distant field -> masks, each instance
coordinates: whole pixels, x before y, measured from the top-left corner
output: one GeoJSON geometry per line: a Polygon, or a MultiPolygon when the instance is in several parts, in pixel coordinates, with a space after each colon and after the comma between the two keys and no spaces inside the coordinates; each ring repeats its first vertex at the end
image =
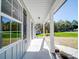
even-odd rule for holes
{"type": "MultiPolygon", "coordinates": [[[[78,37],[78,33],[76,32],[55,32],[54,36],[57,37],[78,37]]],[[[43,37],[43,34],[38,34],[37,37],[43,37]]],[[[45,34],[48,35],[49,35],[49,33],[45,34]]]]}

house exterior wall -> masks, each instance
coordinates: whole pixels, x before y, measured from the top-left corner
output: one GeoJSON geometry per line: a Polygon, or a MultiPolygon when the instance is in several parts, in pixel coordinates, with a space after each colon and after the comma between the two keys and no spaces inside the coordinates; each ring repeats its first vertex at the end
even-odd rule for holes
{"type": "MultiPolygon", "coordinates": [[[[6,46],[2,48],[0,48],[0,58],[3,59],[22,59],[22,58],[24,55],[30,43],[31,37],[31,22],[30,19],[31,21],[31,16],[29,12],[23,3],[23,1],[21,0],[17,0],[22,7],[23,9],[24,7],[27,13],[27,36],[26,34],[27,38],[23,40],[23,14],[22,17],[22,21],[21,22],[16,19],[15,19],[12,17],[5,14],[1,12],[1,1],[3,0],[0,0],[0,20],[2,15],[3,16],[4,16],[8,18],[13,19],[16,21],[21,23],[22,24],[21,27],[22,25],[21,32],[22,32],[21,37],[22,35],[21,40],[19,40],[6,46]]],[[[1,23],[0,25],[1,27],[1,23]]]]}

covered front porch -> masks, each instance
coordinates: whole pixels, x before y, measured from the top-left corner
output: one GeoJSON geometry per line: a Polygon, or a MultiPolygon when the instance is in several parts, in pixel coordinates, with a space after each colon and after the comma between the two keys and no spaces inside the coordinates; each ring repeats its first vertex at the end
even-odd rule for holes
{"type": "MultiPolygon", "coordinates": [[[[6,45],[5,46],[5,47],[2,46],[3,42],[3,37],[0,38],[2,39],[1,42],[0,59],[57,59],[61,58],[55,53],[54,36],[54,20],[53,16],[58,10],[66,1],[64,0],[10,0],[12,1],[8,0],[0,0],[0,19],[3,20],[4,20],[4,24],[7,18],[10,24],[6,26],[11,29],[9,30],[8,31],[9,33],[10,31],[9,36],[11,37],[7,37],[11,39],[7,40],[10,42],[6,45]],[[45,37],[41,38],[37,38],[36,36],[36,32],[35,25],[39,23],[43,24],[43,33],[45,36],[45,23],[49,21],[50,23],[50,45],[48,46],[45,40],[45,37]],[[15,33],[14,35],[17,37],[12,37],[12,33],[15,33]],[[16,22],[17,23],[13,23],[13,24],[17,24],[13,26],[12,25],[12,22],[16,22]],[[14,39],[17,38],[14,42],[11,41],[14,39]],[[17,33],[13,32],[14,31],[16,30],[16,32],[17,33]],[[12,32],[12,27],[13,29],[13,30],[12,32]],[[17,36],[20,35],[20,37],[17,36]],[[6,19],[3,18],[5,17],[6,19]],[[16,29],[14,29],[15,28],[16,26],[16,29]],[[19,30],[18,28],[19,26],[19,30]],[[15,35],[16,33],[17,35],[15,35]]],[[[6,31],[8,30],[2,30],[5,28],[1,28],[2,27],[1,24],[2,26],[2,22],[1,20],[0,23],[0,31],[6,31]]],[[[1,36],[2,36],[2,34],[4,33],[0,32],[1,36]]],[[[4,42],[6,39],[5,37],[5,39],[4,42]]]]}
{"type": "Polygon", "coordinates": [[[26,51],[25,55],[24,55],[23,59],[55,59],[56,58],[55,54],[51,54],[48,46],[45,40],[46,39],[40,38],[36,39],[38,38],[31,40],[31,42],[27,50],[26,51]]]}

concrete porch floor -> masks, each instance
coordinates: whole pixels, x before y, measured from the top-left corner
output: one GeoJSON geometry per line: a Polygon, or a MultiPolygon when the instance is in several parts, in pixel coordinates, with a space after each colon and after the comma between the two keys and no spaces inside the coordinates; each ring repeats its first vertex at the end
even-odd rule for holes
{"type": "Polygon", "coordinates": [[[23,59],[55,59],[53,55],[52,56],[49,50],[49,48],[44,40],[45,39],[33,39],[32,41],[31,39],[31,43],[29,47],[26,51],[26,53],[23,59]]]}

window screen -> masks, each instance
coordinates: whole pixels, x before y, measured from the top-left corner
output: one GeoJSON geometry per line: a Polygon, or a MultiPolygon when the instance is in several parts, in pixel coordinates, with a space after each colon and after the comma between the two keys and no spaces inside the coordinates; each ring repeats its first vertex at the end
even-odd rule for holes
{"type": "Polygon", "coordinates": [[[17,0],[13,0],[13,8],[14,6],[17,10],[18,7],[18,3],[17,0]]]}
{"type": "Polygon", "coordinates": [[[23,39],[25,39],[27,34],[26,30],[27,32],[27,19],[26,12],[27,11],[23,10],[23,39]]]}
{"type": "Polygon", "coordinates": [[[12,3],[12,1],[14,0],[7,0],[11,5],[12,3]]]}
{"type": "Polygon", "coordinates": [[[1,11],[5,13],[6,14],[10,15],[11,17],[11,5],[6,1],[8,0],[2,0],[1,11]]]}
{"type": "Polygon", "coordinates": [[[2,3],[1,7],[1,11],[6,14],[13,17],[13,18],[17,18],[15,19],[22,21],[23,15],[22,17],[23,10],[22,12],[22,7],[20,5],[17,0],[2,0],[2,1],[1,5],[2,3]]]}
{"type": "Polygon", "coordinates": [[[33,40],[33,23],[31,23],[31,36],[33,40]]]}
{"type": "Polygon", "coordinates": [[[18,19],[18,10],[15,8],[13,8],[13,17],[17,19],[18,19]]]}

